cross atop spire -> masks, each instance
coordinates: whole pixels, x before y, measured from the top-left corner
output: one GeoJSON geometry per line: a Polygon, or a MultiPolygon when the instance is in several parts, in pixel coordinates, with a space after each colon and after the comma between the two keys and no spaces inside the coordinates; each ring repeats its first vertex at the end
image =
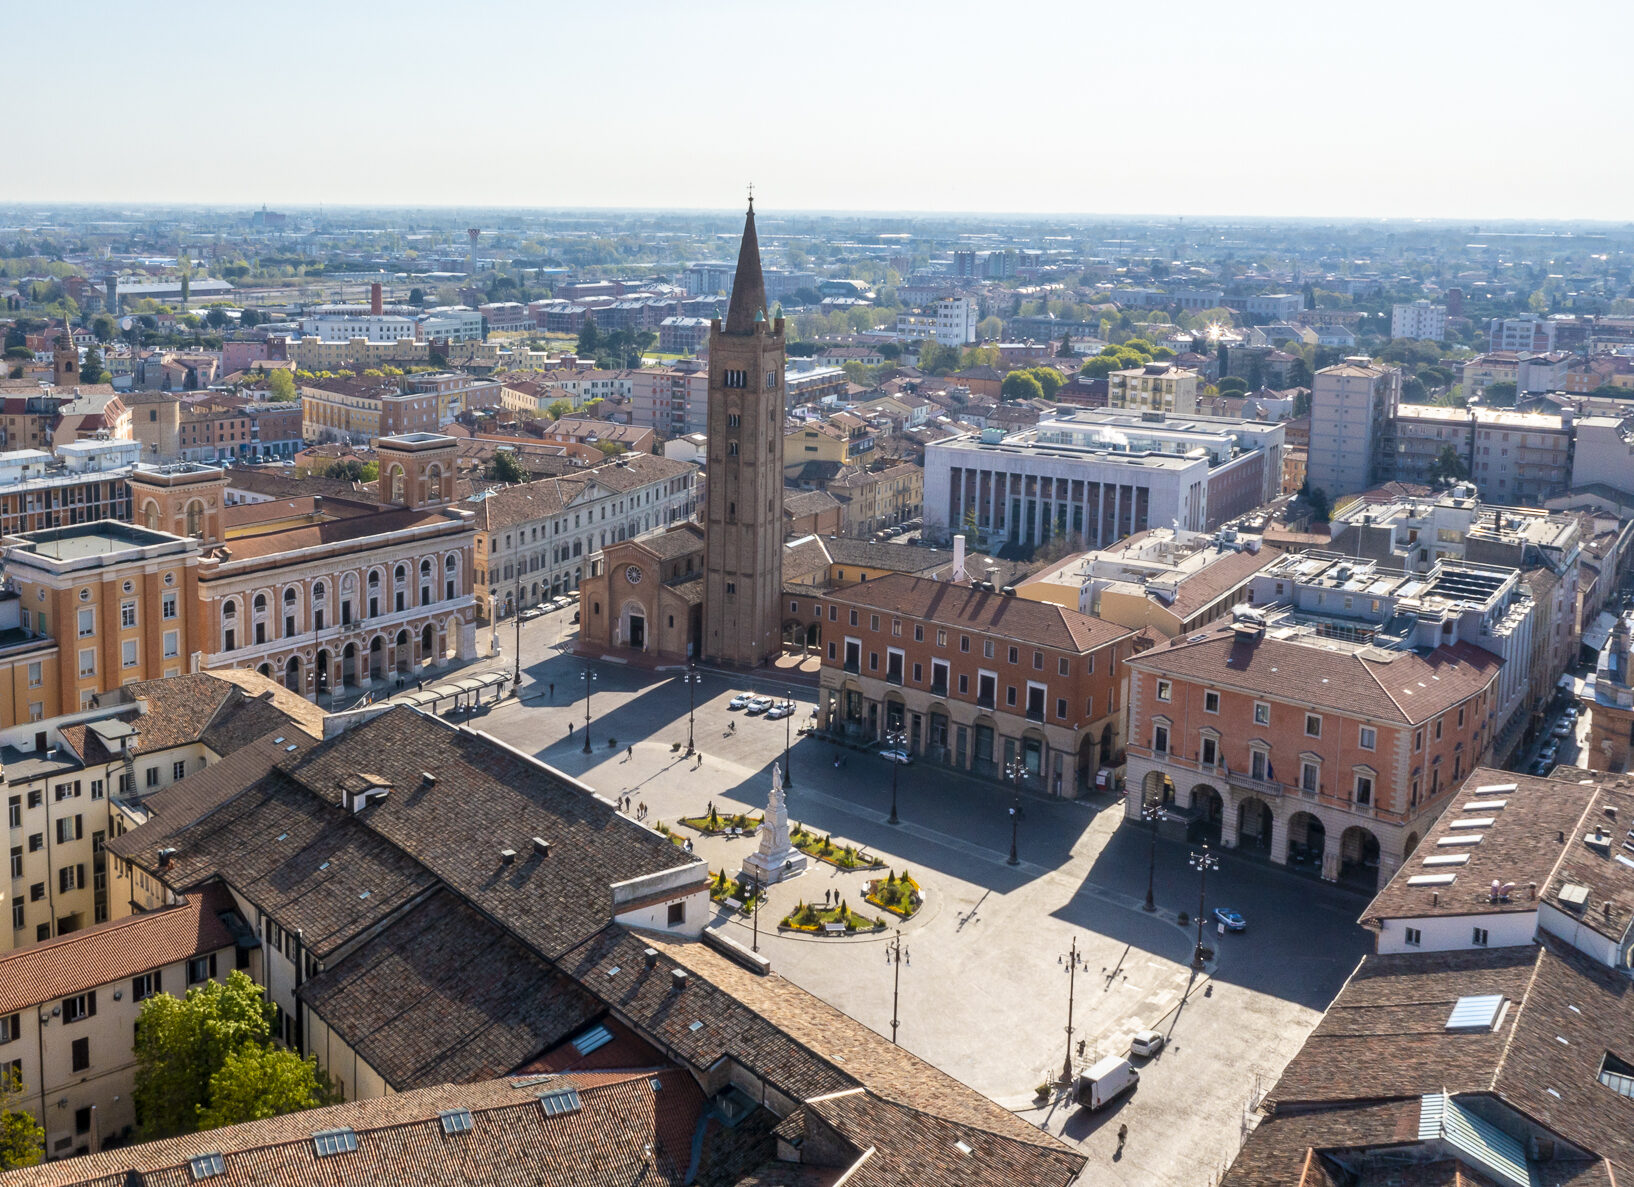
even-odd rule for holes
{"type": "Polygon", "coordinates": [[[754,183],[751,181],[748,185],[748,209],[751,214],[753,210],[754,190],[754,183]]]}
{"type": "Polygon", "coordinates": [[[757,239],[751,186],[750,199],[724,330],[728,334],[749,335],[755,333],[755,323],[767,321],[765,290],[757,239]]]}

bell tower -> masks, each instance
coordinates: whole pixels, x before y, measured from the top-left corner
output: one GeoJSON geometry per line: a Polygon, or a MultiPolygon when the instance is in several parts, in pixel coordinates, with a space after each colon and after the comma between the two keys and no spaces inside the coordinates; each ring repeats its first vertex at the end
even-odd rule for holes
{"type": "Polygon", "coordinates": [[[781,647],[781,616],[784,482],[785,358],[784,318],[769,322],[751,193],[727,317],[712,321],[709,344],[709,378],[703,655],[707,660],[737,667],[756,667],[774,658],[781,647]]]}
{"type": "Polygon", "coordinates": [[[80,358],[78,350],[74,342],[71,324],[65,318],[64,329],[57,339],[56,347],[53,353],[53,385],[58,388],[71,387],[80,384],[80,358]]]}

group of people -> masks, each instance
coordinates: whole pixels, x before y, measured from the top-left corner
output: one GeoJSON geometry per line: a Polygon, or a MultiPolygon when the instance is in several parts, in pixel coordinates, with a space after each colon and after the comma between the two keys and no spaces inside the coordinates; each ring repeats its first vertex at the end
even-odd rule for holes
{"type": "MultiPolygon", "coordinates": [[[[635,804],[633,814],[637,820],[645,820],[648,814],[648,805],[643,801],[635,804]]],[[[623,795],[618,802],[619,808],[623,812],[631,812],[633,796],[623,795]]]]}

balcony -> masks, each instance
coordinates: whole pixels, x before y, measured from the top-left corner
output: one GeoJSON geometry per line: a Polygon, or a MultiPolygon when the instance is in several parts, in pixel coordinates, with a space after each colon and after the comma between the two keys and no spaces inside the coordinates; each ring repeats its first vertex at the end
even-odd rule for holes
{"type": "Polygon", "coordinates": [[[930,687],[930,695],[945,698],[948,694],[948,683],[944,680],[939,682],[933,682],[930,687]]]}
{"type": "Polygon", "coordinates": [[[848,658],[843,665],[843,670],[848,673],[856,675],[860,675],[860,660],[855,658],[848,658]]]}

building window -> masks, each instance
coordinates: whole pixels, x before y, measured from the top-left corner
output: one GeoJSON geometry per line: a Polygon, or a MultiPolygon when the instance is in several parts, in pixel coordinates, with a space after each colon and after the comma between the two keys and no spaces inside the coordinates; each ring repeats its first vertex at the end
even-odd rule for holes
{"type": "Polygon", "coordinates": [[[161,991],[161,971],[154,971],[134,977],[132,981],[132,997],[133,1001],[139,1002],[161,991]]]}
{"type": "Polygon", "coordinates": [[[162,597],[162,618],[167,619],[175,619],[177,615],[177,596],[175,592],[165,592],[162,597]]]}
{"type": "Polygon", "coordinates": [[[62,1001],[62,1016],[65,1024],[80,1021],[96,1015],[96,990],[66,998],[62,1001]]]}
{"type": "Polygon", "coordinates": [[[41,662],[30,662],[27,668],[28,688],[39,688],[43,682],[42,666],[41,662]]]}
{"type": "Polygon", "coordinates": [[[88,608],[83,608],[78,611],[77,619],[78,631],[78,637],[84,638],[92,636],[95,632],[94,619],[94,609],[88,608]]]}
{"type": "Polygon", "coordinates": [[[147,769],[145,778],[147,787],[151,788],[159,786],[159,770],[157,766],[147,769]]]}
{"type": "Polygon", "coordinates": [[[1170,681],[1166,680],[1158,680],[1156,687],[1156,699],[1161,702],[1170,702],[1172,698],[1172,685],[1170,681]]]}
{"type": "Polygon", "coordinates": [[[1018,663],[1018,649],[1014,646],[1009,646],[1007,655],[1009,663],[1013,665],[1018,663]]]}
{"type": "Polygon", "coordinates": [[[1167,754],[1169,747],[1169,729],[1165,726],[1159,725],[1154,727],[1153,738],[1153,750],[1159,754],[1167,754]]]}
{"type": "Polygon", "coordinates": [[[960,641],[960,651],[963,653],[969,653],[970,649],[970,637],[962,635],[960,641]]]}
{"type": "Polygon", "coordinates": [[[667,926],[672,927],[683,926],[686,921],[686,902],[668,903],[667,912],[667,926]]]}
{"type": "Polygon", "coordinates": [[[1321,720],[1320,716],[1313,714],[1307,714],[1305,718],[1305,736],[1319,739],[1321,735],[1321,720]]]}
{"type": "Polygon", "coordinates": [[[1354,802],[1357,806],[1371,806],[1373,791],[1373,781],[1370,776],[1358,774],[1355,779],[1354,802]]]}
{"type": "Polygon", "coordinates": [[[1422,750],[1424,739],[1424,734],[1422,728],[1414,732],[1413,749],[1415,753],[1422,750]]]}
{"type": "Polygon", "coordinates": [[[1371,751],[1376,750],[1376,730],[1372,727],[1362,726],[1359,732],[1359,746],[1363,749],[1371,751]]]}
{"type": "Polygon", "coordinates": [[[176,658],[179,653],[179,632],[173,630],[163,633],[163,652],[164,658],[176,658]]]}
{"type": "Polygon", "coordinates": [[[924,642],[924,631],[922,625],[916,624],[914,628],[914,638],[915,642],[924,642]]]}
{"type": "Polygon", "coordinates": [[[1301,791],[1311,794],[1315,794],[1319,791],[1320,781],[1320,769],[1318,764],[1304,760],[1301,764],[1301,791]]]}
{"type": "Polygon", "coordinates": [[[1472,930],[1472,943],[1477,946],[1488,946],[1488,930],[1481,927],[1474,927],[1472,930]]]}
{"type": "Polygon", "coordinates": [[[1205,712],[1213,714],[1218,714],[1220,707],[1220,694],[1216,691],[1209,690],[1204,692],[1204,708],[1205,712]]]}
{"type": "Polygon", "coordinates": [[[1422,934],[1420,929],[1410,927],[1405,929],[1405,943],[1412,946],[1419,946],[1422,941],[1422,934]]]}
{"type": "Polygon", "coordinates": [[[1218,765],[1218,744],[1215,738],[1205,737],[1201,740],[1200,757],[1202,765],[1212,767],[1218,765]]]}
{"type": "Polygon", "coordinates": [[[189,985],[196,985],[211,979],[216,975],[216,957],[214,953],[189,959],[187,966],[187,977],[189,985]]]}
{"type": "Polygon", "coordinates": [[[0,1044],[6,1044],[17,1040],[20,1036],[20,1015],[15,1013],[0,1018],[0,1044]]]}
{"type": "Polygon", "coordinates": [[[122,667],[129,668],[137,666],[139,658],[137,640],[126,640],[121,642],[121,659],[122,667]]]}
{"type": "Polygon", "coordinates": [[[1058,674],[1063,677],[1070,677],[1070,660],[1065,657],[1059,657],[1058,662],[1058,674]]]}

